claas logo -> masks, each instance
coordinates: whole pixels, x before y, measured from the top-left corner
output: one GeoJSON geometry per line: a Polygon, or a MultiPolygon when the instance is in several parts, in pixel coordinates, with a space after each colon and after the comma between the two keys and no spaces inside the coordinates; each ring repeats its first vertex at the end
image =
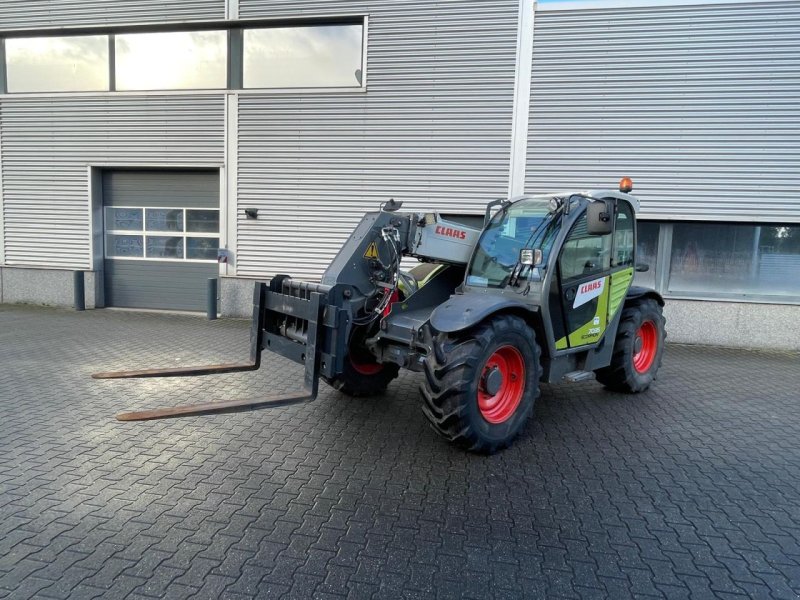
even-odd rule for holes
{"type": "Polygon", "coordinates": [[[587,293],[599,289],[603,287],[603,282],[601,279],[600,281],[596,281],[585,284],[581,287],[579,293],[587,293]]]}
{"type": "Polygon", "coordinates": [[[437,225],[435,229],[435,234],[462,240],[466,239],[466,232],[461,230],[456,229],[439,225],[437,225]]]}

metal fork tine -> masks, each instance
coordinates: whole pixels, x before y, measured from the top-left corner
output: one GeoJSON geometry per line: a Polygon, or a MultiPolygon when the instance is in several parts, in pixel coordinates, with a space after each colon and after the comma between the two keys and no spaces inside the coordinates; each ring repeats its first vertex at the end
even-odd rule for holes
{"type": "Polygon", "coordinates": [[[170,377],[191,376],[200,376],[214,374],[242,372],[254,371],[259,367],[251,362],[246,363],[239,363],[183,367],[156,369],[133,370],[127,371],[105,372],[92,374],[92,379],[117,379],[140,378],[170,377]]]}
{"type": "MultiPolygon", "coordinates": [[[[300,390],[289,394],[261,398],[214,402],[121,413],[115,417],[120,421],[143,421],[176,417],[239,412],[293,404],[315,400],[318,393],[320,366],[319,345],[321,341],[322,323],[324,308],[321,293],[311,293],[311,312],[309,321],[308,342],[304,367],[304,385],[300,390]]],[[[261,341],[260,332],[263,325],[263,319],[256,322],[257,332],[255,359],[252,363],[171,369],[161,369],[94,374],[94,378],[159,377],[185,375],[197,375],[254,370],[258,368],[261,341]]]]}
{"type": "Polygon", "coordinates": [[[141,421],[188,416],[196,416],[212,414],[227,414],[295,404],[315,399],[314,390],[304,389],[292,394],[254,399],[248,399],[187,405],[141,411],[127,412],[116,415],[116,419],[120,421],[141,421]]]}

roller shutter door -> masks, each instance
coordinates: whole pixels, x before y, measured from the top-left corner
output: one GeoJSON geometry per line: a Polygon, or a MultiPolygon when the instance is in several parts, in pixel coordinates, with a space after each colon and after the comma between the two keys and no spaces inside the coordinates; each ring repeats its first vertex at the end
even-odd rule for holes
{"type": "Polygon", "coordinates": [[[218,275],[216,255],[219,244],[219,174],[215,171],[108,171],[103,174],[104,226],[105,257],[104,264],[105,301],[107,306],[133,308],[199,311],[205,308],[207,279],[218,275]]]}

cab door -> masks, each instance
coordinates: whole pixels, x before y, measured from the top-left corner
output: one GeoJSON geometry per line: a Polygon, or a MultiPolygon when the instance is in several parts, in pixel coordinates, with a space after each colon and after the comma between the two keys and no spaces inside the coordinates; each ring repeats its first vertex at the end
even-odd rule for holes
{"type": "Polygon", "coordinates": [[[615,221],[612,248],[609,284],[608,321],[611,322],[624,303],[625,298],[634,278],[635,270],[635,262],[636,232],[634,212],[630,204],[623,200],[616,200],[615,221]]]}
{"type": "Polygon", "coordinates": [[[560,292],[566,331],[566,335],[557,341],[556,349],[575,348],[595,344],[600,340],[609,322],[609,295],[611,279],[612,244],[612,234],[602,235],[589,235],[587,229],[587,216],[585,211],[574,224],[563,245],[558,261],[560,292]]]}

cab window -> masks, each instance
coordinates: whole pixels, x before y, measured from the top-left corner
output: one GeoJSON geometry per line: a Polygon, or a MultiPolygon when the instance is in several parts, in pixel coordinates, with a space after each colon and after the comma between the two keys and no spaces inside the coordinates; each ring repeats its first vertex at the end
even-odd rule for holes
{"type": "Polygon", "coordinates": [[[559,230],[560,216],[553,218],[548,200],[538,199],[526,199],[513,204],[506,210],[498,212],[482,234],[470,265],[466,284],[481,287],[503,288],[508,284],[513,270],[518,266],[520,250],[524,248],[538,248],[542,250],[545,262],[559,230]]]}
{"type": "Polygon", "coordinates": [[[616,219],[613,243],[612,263],[611,267],[632,266],[634,263],[634,230],[635,232],[633,211],[628,203],[623,201],[619,201],[616,219]]]}
{"type": "Polygon", "coordinates": [[[563,247],[559,262],[559,267],[562,279],[570,279],[587,277],[607,271],[610,267],[612,235],[594,236],[587,233],[587,217],[585,212],[573,227],[563,247]]]}

